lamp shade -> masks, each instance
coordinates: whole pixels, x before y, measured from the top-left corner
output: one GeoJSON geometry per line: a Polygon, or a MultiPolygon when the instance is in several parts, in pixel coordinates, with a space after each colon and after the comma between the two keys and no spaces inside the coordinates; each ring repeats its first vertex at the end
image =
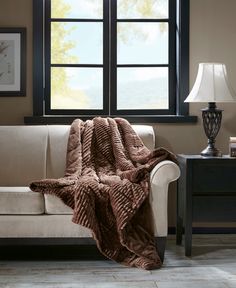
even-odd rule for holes
{"type": "Polygon", "coordinates": [[[184,102],[236,102],[236,95],[229,83],[228,79],[225,65],[220,63],[200,63],[199,65],[197,77],[194,85],[190,93],[184,102]]]}

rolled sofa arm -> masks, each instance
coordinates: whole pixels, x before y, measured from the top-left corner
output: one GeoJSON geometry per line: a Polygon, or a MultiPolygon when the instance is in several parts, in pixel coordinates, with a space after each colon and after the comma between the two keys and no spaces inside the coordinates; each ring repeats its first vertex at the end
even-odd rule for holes
{"type": "Polygon", "coordinates": [[[167,233],[168,225],[168,191],[169,183],[174,181],[178,179],[180,175],[180,170],[178,166],[174,162],[166,160],[157,164],[151,172],[150,177],[150,189],[151,187],[150,199],[154,220],[155,236],[160,237],[166,237],[168,232],[167,233]]]}

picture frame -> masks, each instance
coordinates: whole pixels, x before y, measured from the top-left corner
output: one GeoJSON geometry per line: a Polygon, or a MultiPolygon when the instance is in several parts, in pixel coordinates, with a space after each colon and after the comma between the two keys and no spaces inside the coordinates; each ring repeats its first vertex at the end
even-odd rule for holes
{"type": "Polygon", "coordinates": [[[0,97],[17,96],[26,96],[26,28],[0,28],[0,97]]]}

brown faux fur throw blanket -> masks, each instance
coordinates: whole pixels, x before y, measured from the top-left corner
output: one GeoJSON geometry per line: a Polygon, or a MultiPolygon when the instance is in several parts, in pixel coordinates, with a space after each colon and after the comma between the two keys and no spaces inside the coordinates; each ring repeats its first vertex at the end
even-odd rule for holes
{"type": "Polygon", "coordinates": [[[148,150],[127,121],[121,118],[112,119],[98,117],[84,122],[78,118],[72,124],[68,141],[67,162],[65,177],[58,179],[48,179],[36,181],[29,185],[33,191],[57,195],[67,205],[74,210],[72,221],[91,229],[94,238],[100,251],[107,257],[123,264],[148,269],[160,268],[162,264],[155,246],[151,211],[149,205],[149,173],[157,163],[165,159],[176,160],[174,155],[162,148],[152,151],[148,150]]]}

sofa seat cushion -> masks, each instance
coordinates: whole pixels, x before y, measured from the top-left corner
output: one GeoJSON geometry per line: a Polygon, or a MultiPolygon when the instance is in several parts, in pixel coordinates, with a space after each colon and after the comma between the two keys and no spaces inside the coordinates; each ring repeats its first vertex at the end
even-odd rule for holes
{"type": "MultiPolygon", "coordinates": [[[[0,238],[18,238],[53,238],[67,238],[74,237],[83,238],[92,237],[92,234],[90,230],[80,225],[76,224],[72,222],[72,215],[47,215],[33,215],[32,216],[26,215],[16,216],[18,215],[2,215],[0,218],[0,238]]],[[[58,287],[57,285],[52,287],[58,287]]]]}
{"type": "Polygon", "coordinates": [[[43,214],[45,210],[44,199],[43,195],[41,193],[37,193],[33,192],[27,187],[0,187],[0,214],[5,214],[9,215],[12,214],[19,215],[26,214],[24,215],[33,214],[43,214]]]}
{"type": "Polygon", "coordinates": [[[53,195],[46,194],[44,195],[45,199],[45,213],[48,214],[53,214],[58,215],[63,214],[65,215],[74,213],[73,212],[73,210],[69,207],[63,203],[61,199],[53,195]]]}

